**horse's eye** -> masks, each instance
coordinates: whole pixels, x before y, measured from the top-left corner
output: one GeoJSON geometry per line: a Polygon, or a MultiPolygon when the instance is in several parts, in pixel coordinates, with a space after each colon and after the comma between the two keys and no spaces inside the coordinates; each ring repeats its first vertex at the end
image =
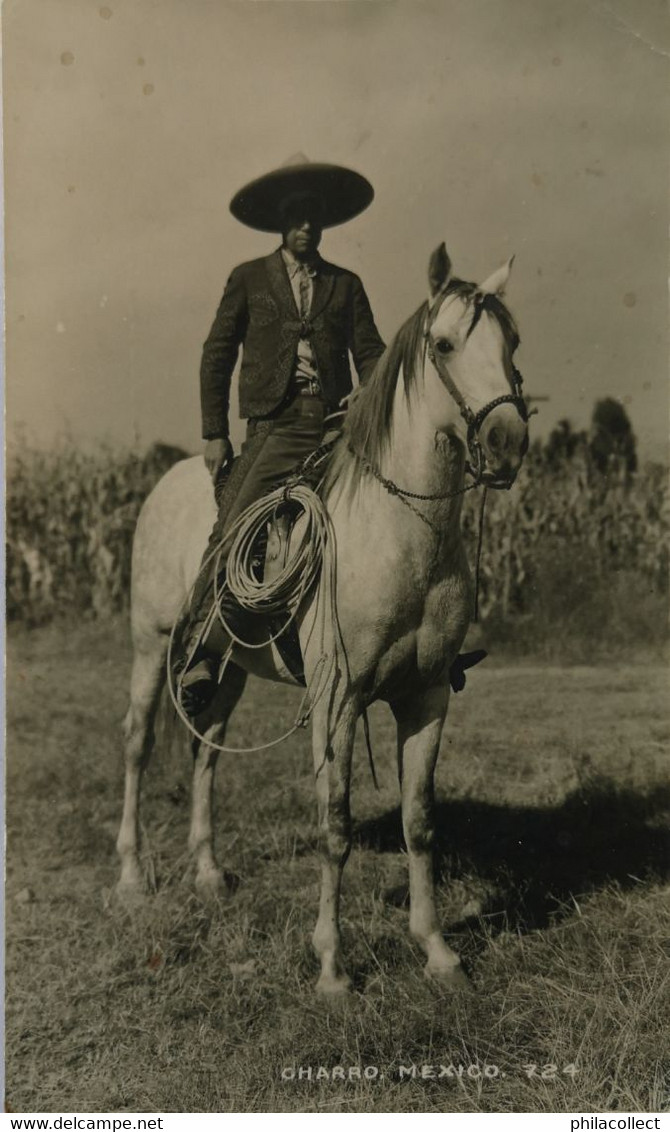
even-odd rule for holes
{"type": "Polygon", "coordinates": [[[453,350],[453,344],[447,339],[441,338],[436,341],[435,346],[436,349],[441,355],[446,356],[453,350]]]}

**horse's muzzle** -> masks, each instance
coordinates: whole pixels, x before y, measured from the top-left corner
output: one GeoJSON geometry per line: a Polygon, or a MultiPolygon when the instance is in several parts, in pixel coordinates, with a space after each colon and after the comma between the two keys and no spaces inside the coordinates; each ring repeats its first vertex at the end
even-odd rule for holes
{"type": "Polygon", "coordinates": [[[482,471],[482,482],[488,486],[504,488],[512,486],[528,448],[528,427],[515,406],[508,403],[497,406],[490,412],[482,423],[479,435],[479,441],[485,461],[482,471]]]}

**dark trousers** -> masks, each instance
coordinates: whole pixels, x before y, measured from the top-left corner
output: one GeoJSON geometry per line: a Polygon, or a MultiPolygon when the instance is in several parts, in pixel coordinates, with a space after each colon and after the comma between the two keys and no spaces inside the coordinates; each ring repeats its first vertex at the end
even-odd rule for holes
{"type": "MultiPolygon", "coordinates": [[[[213,562],[207,560],[227,532],[245,509],[269,492],[303,460],[321,444],[324,434],[324,419],[330,410],[320,397],[298,393],[270,418],[252,418],[248,421],[246,437],[240,452],[225,483],[216,491],[218,514],[191,599],[189,621],[183,639],[193,640],[200,630],[209,610],[213,593],[213,562]]],[[[225,558],[220,558],[220,569],[225,566],[225,558]]]]}
{"type": "Polygon", "coordinates": [[[246,437],[237,464],[233,469],[221,497],[217,525],[221,537],[247,507],[270,491],[322,442],[324,431],[324,421],[327,411],[325,404],[320,398],[309,395],[297,395],[272,418],[253,418],[248,421],[246,437]]]}

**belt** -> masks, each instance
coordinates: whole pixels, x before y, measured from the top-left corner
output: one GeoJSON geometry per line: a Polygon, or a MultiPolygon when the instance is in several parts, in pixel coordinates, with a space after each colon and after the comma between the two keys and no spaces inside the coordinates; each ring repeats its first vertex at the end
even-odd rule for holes
{"type": "Polygon", "coordinates": [[[297,394],[304,396],[309,396],[323,398],[323,393],[318,383],[317,379],[300,378],[295,380],[294,385],[297,394]]]}
{"type": "Polygon", "coordinates": [[[339,405],[326,403],[324,395],[322,391],[318,386],[314,387],[307,381],[294,381],[289,392],[289,401],[296,397],[302,397],[318,399],[323,403],[325,416],[327,418],[344,412],[339,405]]]}

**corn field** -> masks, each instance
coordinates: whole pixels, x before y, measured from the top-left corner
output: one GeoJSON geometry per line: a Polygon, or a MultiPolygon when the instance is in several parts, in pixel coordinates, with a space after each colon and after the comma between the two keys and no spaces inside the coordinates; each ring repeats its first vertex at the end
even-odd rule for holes
{"type": "Polygon", "coordinates": [[[125,608],[129,597],[131,547],[135,525],[143,501],[168,466],[188,453],[163,445],[154,445],[146,455],[105,447],[93,455],[68,444],[46,452],[22,445],[9,454],[7,465],[6,558],[7,620],[21,620],[31,625],[44,623],[58,614],[103,617],[125,608]]]}
{"type": "MultiPolygon", "coordinates": [[[[556,463],[535,443],[512,491],[487,493],[480,573],[480,615],[485,626],[543,620],[565,631],[571,616],[596,631],[622,606],[635,624],[640,602],[644,598],[647,622],[662,623],[668,571],[670,515],[666,470],[654,464],[630,477],[615,463],[605,476],[594,468],[587,447],[556,463]]],[[[184,452],[157,444],[146,454],[106,448],[90,455],[70,445],[44,452],[23,445],[8,456],[7,478],[7,618],[35,626],[56,616],[105,617],[124,609],[128,602],[132,537],[140,505],[159,477],[184,452]]],[[[473,564],[479,523],[480,491],[465,496],[463,525],[473,564]]]]}
{"type": "MultiPolygon", "coordinates": [[[[559,578],[574,590],[612,587],[620,578],[636,578],[638,588],[661,596],[667,592],[670,539],[670,499],[667,472],[661,465],[651,465],[632,476],[614,460],[605,475],[595,468],[586,444],[569,458],[550,461],[540,445],[534,445],[526,460],[511,492],[488,492],[480,575],[480,606],[484,617],[522,615],[532,606],[532,595],[559,578]]],[[[470,549],[475,547],[478,529],[478,501],[467,495],[463,526],[470,549]]],[[[569,596],[564,588],[557,596],[564,604],[569,596]]]]}

